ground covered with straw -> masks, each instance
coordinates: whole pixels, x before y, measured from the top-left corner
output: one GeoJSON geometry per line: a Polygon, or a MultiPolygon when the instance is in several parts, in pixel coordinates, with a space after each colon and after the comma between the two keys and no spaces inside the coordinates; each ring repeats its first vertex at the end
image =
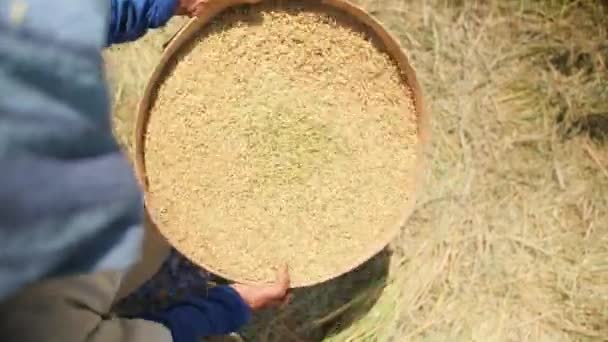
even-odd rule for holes
{"type": "MultiPolygon", "coordinates": [[[[392,253],[383,254],[358,271],[322,286],[297,292],[293,303],[282,311],[262,314],[243,334],[247,341],[316,341],[324,336],[327,341],[604,341],[608,335],[608,151],[606,136],[608,104],[608,48],[607,41],[608,13],[601,1],[490,1],[479,4],[456,1],[369,1],[362,3],[400,39],[417,72],[433,119],[433,145],[428,154],[431,159],[425,190],[400,237],[391,246],[392,253]]],[[[135,45],[107,55],[118,97],[115,119],[118,135],[124,138],[131,128],[134,103],[145,79],[133,81],[133,75],[145,70],[140,55],[158,50],[167,33],[161,33],[135,45]]]]}

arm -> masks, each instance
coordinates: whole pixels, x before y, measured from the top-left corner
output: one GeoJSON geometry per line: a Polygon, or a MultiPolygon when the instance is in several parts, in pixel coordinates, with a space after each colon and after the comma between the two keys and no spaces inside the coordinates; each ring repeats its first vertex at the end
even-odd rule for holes
{"type": "MultiPolygon", "coordinates": [[[[144,35],[148,29],[162,27],[170,20],[173,15],[200,16],[208,7],[213,4],[213,0],[111,0],[111,16],[108,40],[107,45],[126,42],[135,40],[144,35]]],[[[257,3],[262,0],[247,0],[246,3],[252,4],[257,3]]]]}
{"type": "Polygon", "coordinates": [[[228,334],[238,330],[249,321],[251,314],[251,309],[234,289],[228,286],[223,286],[210,289],[206,297],[191,298],[159,313],[145,315],[140,318],[161,323],[171,331],[174,342],[194,342],[203,337],[228,334]]]}
{"type": "Polygon", "coordinates": [[[139,318],[161,323],[171,331],[174,342],[194,342],[203,337],[218,335],[224,335],[236,331],[250,320],[251,310],[256,310],[285,303],[288,299],[287,295],[290,284],[290,276],[286,266],[277,271],[277,280],[274,284],[257,286],[253,285],[235,284],[228,286],[221,286],[210,289],[205,297],[193,297],[160,313],[144,315],[139,318]]]}
{"type": "Polygon", "coordinates": [[[26,288],[7,301],[0,304],[0,331],[1,336],[9,336],[9,341],[30,342],[46,341],[57,342],[71,341],[77,342],[197,342],[203,337],[230,333],[237,330],[248,321],[252,311],[235,290],[224,286],[211,289],[206,297],[191,298],[160,313],[131,318],[116,317],[110,314],[111,306],[120,284],[121,276],[117,271],[90,275],[49,280],[26,288]]]}
{"type": "Polygon", "coordinates": [[[151,28],[157,28],[165,25],[173,15],[177,13],[178,0],[111,0],[111,17],[109,31],[108,43],[111,44],[133,41],[142,36],[151,28]]]}
{"type": "Polygon", "coordinates": [[[281,272],[275,284],[264,286],[233,285],[212,288],[205,297],[193,297],[159,313],[130,318],[115,317],[111,313],[111,307],[122,278],[120,272],[110,272],[48,280],[26,287],[7,300],[0,302],[0,336],[9,337],[8,342],[36,342],[40,341],[55,342],[72,341],[77,342],[197,342],[203,337],[228,333],[236,331],[250,319],[251,311],[280,303],[285,300],[289,285],[289,276],[286,269],[281,272]]]}

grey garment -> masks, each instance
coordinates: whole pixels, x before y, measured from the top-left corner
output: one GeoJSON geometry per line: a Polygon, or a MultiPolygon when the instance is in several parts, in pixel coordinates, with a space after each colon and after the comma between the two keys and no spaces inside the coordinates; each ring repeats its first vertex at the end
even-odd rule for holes
{"type": "Polygon", "coordinates": [[[125,269],[138,257],[141,240],[143,206],[139,189],[131,169],[112,135],[101,51],[107,40],[110,0],[0,0],[0,299],[9,295],[25,284],[42,278],[105,269],[125,269]]]}

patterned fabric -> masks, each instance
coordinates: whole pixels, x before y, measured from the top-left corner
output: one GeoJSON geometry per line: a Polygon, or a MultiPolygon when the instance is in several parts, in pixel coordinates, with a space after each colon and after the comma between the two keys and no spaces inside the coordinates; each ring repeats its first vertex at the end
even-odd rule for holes
{"type": "Polygon", "coordinates": [[[114,310],[121,315],[152,320],[161,323],[169,328],[175,342],[190,342],[206,336],[227,334],[238,330],[251,319],[251,311],[232,287],[219,285],[212,280],[223,281],[194,265],[174,249],[163,264],[159,272],[133,293],[125,298],[116,305],[114,310]]]}
{"type": "Polygon", "coordinates": [[[182,300],[190,296],[201,296],[206,294],[210,286],[216,281],[222,281],[206,271],[193,264],[176,250],[172,250],[170,254],[164,262],[160,269],[156,274],[137,290],[116,304],[115,310],[120,313],[131,315],[136,315],[143,312],[158,311],[182,300]]]}

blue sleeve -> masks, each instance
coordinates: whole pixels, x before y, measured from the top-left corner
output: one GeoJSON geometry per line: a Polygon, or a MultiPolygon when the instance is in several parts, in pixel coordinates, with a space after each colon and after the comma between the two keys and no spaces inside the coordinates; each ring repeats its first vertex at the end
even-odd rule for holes
{"type": "Polygon", "coordinates": [[[108,96],[105,84],[101,51],[107,40],[108,0],[86,1],[60,0],[25,0],[20,2],[0,1],[0,290],[0,298],[7,296],[26,284],[42,278],[103,270],[120,270],[129,266],[137,259],[143,233],[142,222],[143,207],[141,194],[132,170],[112,134],[108,96]],[[16,16],[17,3],[24,6],[16,16]]]}
{"type": "Polygon", "coordinates": [[[157,28],[165,25],[174,14],[177,6],[177,0],[111,0],[111,17],[109,30],[108,45],[135,40],[144,35],[149,28],[157,28]]]}
{"type": "Polygon", "coordinates": [[[171,307],[163,312],[137,317],[161,323],[166,326],[171,332],[174,342],[196,342],[204,337],[229,334],[238,330],[250,320],[251,310],[234,289],[228,286],[221,286],[210,289],[206,297],[191,298],[171,307]]]}

